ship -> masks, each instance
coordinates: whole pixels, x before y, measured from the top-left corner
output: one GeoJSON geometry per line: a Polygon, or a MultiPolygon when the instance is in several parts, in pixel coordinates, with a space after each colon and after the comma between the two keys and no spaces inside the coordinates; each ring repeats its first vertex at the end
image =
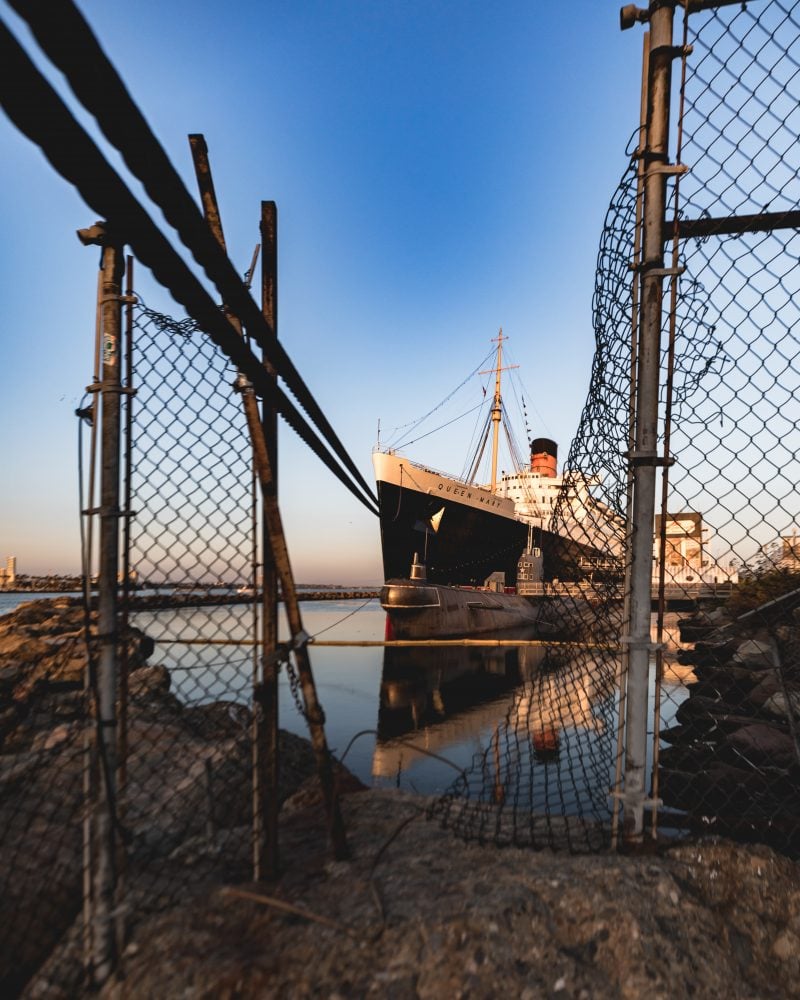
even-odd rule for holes
{"type": "Polygon", "coordinates": [[[375,449],[372,456],[379,504],[384,581],[397,583],[411,578],[444,587],[479,588],[529,595],[541,593],[542,584],[620,579],[620,520],[595,495],[595,480],[558,472],[558,445],[551,438],[537,437],[530,441],[529,459],[515,468],[497,475],[501,423],[508,430],[501,390],[504,336],[501,329],[496,339],[495,367],[480,374],[495,374],[494,394],[469,477],[464,479],[421,464],[392,449],[375,449]],[[479,483],[474,476],[491,435],[491,475],[487,483],[479,483]]]}

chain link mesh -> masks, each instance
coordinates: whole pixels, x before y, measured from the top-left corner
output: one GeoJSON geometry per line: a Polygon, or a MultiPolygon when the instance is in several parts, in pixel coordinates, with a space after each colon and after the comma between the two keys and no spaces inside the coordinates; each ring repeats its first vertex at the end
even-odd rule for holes
{"type": "Polygon", "coordinates": [[[90,718],[88,693],[84,690],[86,651],[82,633],[83,615],[81,608],[54,609],[37,601],[20,606],[10,627],[0,617],[0,644],[4,665],[0,677],[3,708],[0,725],[0,839],[4,861],[0,880],[0,981],[4,995],[15,995],[59,940],[64,930],[80,913],[82,890],[81,859],[84,806],[84,738],[86,720],[90,718]]]}
{"type": "MultiPolygon", "coordinates": [[[[675,32],[684,31],[684,80],[674,79],[674,147],[689,171],[671,182],[668,201],[680,220],[703,220],[703,236],[679,239],[673,263],[681,272],[666,291],[659,404],[664,497],[654,524],[653,638],[649,685],[650,724],[647,766],[655,805],[652,829],[720,833],[764,841],[794,854],[800,846],[798,711],[800,700],[799,627],[800,559],[798,481],[800,246],[796,214],[800,201],[800,23],[797,4],[773,2],[694,13],[675,32]],[[730,234],[731,219],[758,215],[750,230],[730,234]]],[[[564,635],[580,641],[567,658],[549,656],[518,696],[521,705],[533,705],[548,690],[553,745],[559,753],[542,755],[536,722],[513,708],[492,744],[437,805],[437,811],[465,837],[585,850],[615,842],[622,794],[627,617],[626,580],[630,569],[631,479],[639,282],[642,161],[637,147],[609,207],[600,243],[593,306],[596,345],[588,397],[565,466],[563,484],[550,528],[572,558],[572,580],[544,584],[551,613],[564,635]],[[577,725],[574,706],[586,699],[589,717],[577,725]]]]}
{"type": "MultiPolygon", "coordinates": [[[[250,646],[226,643],[252,639],[255,633],[254,580],[255,547],[251,450],[239,399],[233,390],[236,373],[218,349],[189,322],[177,323],[143,306],[137,310],[134,348],[135,418],[133,422],[131,496],[136,515],[131,519],[130,564],[137,585],[130,618],[155,644],[156,653],[140,678],[131,673],[128,730],[129,760],[125,794],[130,864],[143,857],[158,872],[158,862],[184,851],[211,867],[237,859],[236,845],[230,844],[250,822],[251,694],[256,664],[250,646]],[[152,685],[170,685],[170,700],[149,697],[152,685]],[[142,593],[153,610],[140,610],[142,593]]],[[[159,886],[166,901],[182,889],[179,878],[159,886]]],[[[239,842],[238,862],[244,859],[239,842]]]]}
{"type": "Polygon", "coordinates": [[[707,225],[707,236],[680,240],[680,262],[687,269],[677,285],[680,299],[687,283],[703,291],[706,322],[719,346],[719,363],[708,368],[689,401],[689,408],[672,422],[667,513],[701,512],[703,533],[687,537],[676,523],[664,554],[667,584],[681,583],[698,570],[707,581],[738,580],[728,604],[702,612],[683,626],[684,648],[677,655],[692,670],[683,689],[663,686],[663,708],[677,723],[667,728],[659,758],[658,787],[665,804],[685,811],[688,827],[767,842],[795,853],[800,846],[800,751],[796,740],[799,678],[797,599],[788,595],[800,585],[799,515],[800,345],[797,334],[800,311],[800,233],[787,214],[800,205],[800,6],[776,1],[691,15],[685,28],[693,53],[687,60],[680,158],[690,168],[676,185],[680,218],[724,221],[707,225]],[[764,230],[725,234],[726,218],[767,214],[764,230]]]}

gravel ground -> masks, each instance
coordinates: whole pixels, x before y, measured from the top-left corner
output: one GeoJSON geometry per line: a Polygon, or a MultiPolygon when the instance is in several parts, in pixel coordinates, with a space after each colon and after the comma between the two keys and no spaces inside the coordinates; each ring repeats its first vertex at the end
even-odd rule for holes
{"type": "Polygon", "coordinates": [[[645,857],[611,855],[573,856],[463,843],[425,816],[426,801],[396,792],[369,791],[346,796],[344,804],[352,860],[331,862],[318,804],[288,805],[281,833],[283,876],[274,884],[218,886],[138,925],[125,954],[122,979],[106,987],[105,998],[181,997],[202,998],[309,997],[468,998],[498,997],[657,998],[705,997],[758,998],[800,996],[800,866],[767,848],[714,841],[685,844],[645,857]]]}

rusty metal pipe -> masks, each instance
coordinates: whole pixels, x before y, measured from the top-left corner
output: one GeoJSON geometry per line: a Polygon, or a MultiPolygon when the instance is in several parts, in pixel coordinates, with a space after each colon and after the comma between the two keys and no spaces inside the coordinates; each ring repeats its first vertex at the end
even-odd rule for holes
{"type": "MultiPolygon", "coordinates": [[[[323,794],[335,856],[340,859],[348,855],[345,833],[334,782],[330,756],[324,730],[324,714],[318,699],[306,644],[296,640],[304,634],[297,594],[277,500],[277,492],[272,463],[255,393],[249,380],[241,376],[237,380],[237,389],[241,392],[244,410],[252,443],[254,461],[261,489],[266,535],[283,595],[291,635],[295,641],[295,655],[305,706],[305,712],[323,794]]],[[[225,242],[215,196],[206,143],[201,135],[190,136],[190,142],[206,218],[215,237],[225,250],[225,242]]],[[[238,317],[230,316],[231,322],[241,335],[242,326],[238,317]]],[[[277,719],[274,732],[277,738],[277,719]]]]}
{"type": "MultiPolygon", "coordinates": [[[[278,817],[279,766],[279,722],[278,665],[275,657],[278,641],[278,581],[274,557],[270,545],[269,523],[263,511],[261,527],[262,577],[262,662],[260,683],[257,687],[260,703],[254,715],[254,869],[257,877],[276,877],[279,866],[278,817]]],[[[278,331],[277,232],[277,207],[274,201],[262,201],[260,227],[262,252],[261,263],[261,294],[262,312],[269,328],[276,336],[278,331]]],[[[277,411],[264,400],[262,407],[261,420],[262,432],[272,474],[271,491],[277,502],[278,448],[277,411]]],[[[276,379],[275,370],[262,354],[262,362],[271,378],[276,379]]]]}

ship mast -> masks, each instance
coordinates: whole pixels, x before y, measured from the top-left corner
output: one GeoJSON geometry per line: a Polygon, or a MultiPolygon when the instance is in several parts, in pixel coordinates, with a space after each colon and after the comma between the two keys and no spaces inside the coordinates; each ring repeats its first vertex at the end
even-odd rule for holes
{"type": "Polygon", "coordinates": [[[491,414],[491,420],[493,424],[493,434],[491,458],[491,483],[490,487],[493,493],[497,486],[497,467],[499,444],[499,432],[502,415],[501,382],[501,371],[519,367],[515,365],[502,368],[502,343],[509,338],[503,336],[502,328],[500,328],[498,336],[491,341],[497,343],[497,355],[495,368],[483,371],[478,374],[487,374],[493,371],[495,375],[495,391],[491,414]]]}

